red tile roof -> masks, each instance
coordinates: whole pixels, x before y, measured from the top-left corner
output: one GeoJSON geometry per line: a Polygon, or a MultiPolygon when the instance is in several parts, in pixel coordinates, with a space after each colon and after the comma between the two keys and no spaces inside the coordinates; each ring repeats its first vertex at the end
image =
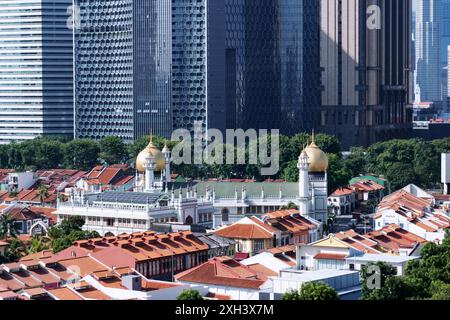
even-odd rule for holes
{"type": "Polygon", "coordinates": [[[222,258],[214,258],[201,265],[176,275],[175,279],[180,282],[196,283],[230,287],[245,288],[258,290],[267,280],[267,275],[242,264],[235,260],[227,257],[222,258]]]}
{"type": "Polygon", "coordinates": [[[355,193],[354,189],[353,189],[349,187],[343,187],[338,189],[331,194],[331,197],[336,197],[347,196],[355,193]]]}
{"type": "Polygon", "coordinates": [[[358,182],[351,185],[349,187],[356,191],[362,191],[367,192],[384,190],[386,188],[381,185],[373,181],[369,180],[362,180],[358,182]]]}
{"type": "Polygon", "coordinates": [[[225,227],[214,232],[217,235],[225,238],[238,239],[273,239],[273,234],[255,224],[242,224],[236,223],[230,226],[225,227]]]}
{"type": "Polygon", "coordinates": [[[133,179],[135,177],[128,175],[124,172],[130,167],[126,166],[123,167],[119,166],[113,166],[107,167],[97,166],[88,173],[86,177],[87,183],[93,185],[112,185],[117,187],[124,185],[133,179]]]}
{"type": "Polygon", "coordinates": [[[393,224],[385,227],[379,230],[368,233],[365,236],[377,242],[378,246],[379,247],[386,251],[398,253],[400,249],[412,249],[416,248],[419,244],[426,243],[427,240],[403,229],[397,225],[393,224]]]}
{"type": "Polygon", "coordinates": [[[65,301],[74,300],[85,300],[73,290],[67,287],[62,287],[64,288],[52,289],[54,290],[49,290],[49,293],[57,298],[57,299],[62,300],[67,300],[65,301]]]}
{"type": "Polygon", "coordinates": [[[342,254],[324,253],[319,253],[314,256],[314,259],[321,260],[345,260],[347,256],[347,254],[342,254]]]}

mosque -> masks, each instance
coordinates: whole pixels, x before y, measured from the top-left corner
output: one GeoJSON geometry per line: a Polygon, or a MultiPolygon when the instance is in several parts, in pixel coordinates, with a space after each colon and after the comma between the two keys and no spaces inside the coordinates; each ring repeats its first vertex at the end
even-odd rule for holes
{"type": "Polygon", "coordinates": [[[299,182],[231,182],[219,181],[215,182],[205,181],[185,183],[171,181],[171,152],[166,145],[161,151],[151,141],[136,159],[136,178],[133,192],[106,191],[94,193],[78,189],[72,189],[68,202],[58,202],[57,212],[58,222],[72,215],[85,217],[85,230],[96,230],[101,235],[116,235],[122,233],[140,232],[152,229],[155,224],[169,224],[181,228],[193,225],[209,229],[234,223],[246,216],[258,216],[277,210],[291,202],[298,206],[300,213],[320,222],[326,222],[328,214],[327,201],[328,194],[327,183],[328,159],[326,154],[316,145],[314,135],[311,144],[302,150],[298,160],[299,182]]]}

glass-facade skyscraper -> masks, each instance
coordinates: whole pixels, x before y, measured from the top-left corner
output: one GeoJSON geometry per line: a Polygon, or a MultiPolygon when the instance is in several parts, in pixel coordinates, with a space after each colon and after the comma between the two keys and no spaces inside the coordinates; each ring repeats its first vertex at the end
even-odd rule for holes
{"type": "Polygon", "coordinates": [[[80,138],[100,139],[106,136],[117,136],[128,142],[151,133],[166,136],[170,136],[171,128],[171,4],[171,0],[113,0],[109,1],[95,0],[76,0],[80,10],[80,27],[75,34],[75,58],[76,65],[75,84],[76,136],[80,138]]]}
{"type": "Polygon", "coordinates": [[[304,0],[259,1],[245,0],[226,0],[226,92],[227,128],[280,129],[283,134],[293,134],[314,128],[314,108],[320,105],[319,20],[319,9],[316,1],[304,0]]]}
{"type": "Polygon", "coordinates": [[[440,32],[442,8],[441,0],[417,0],[416,3],[416,64],[416,81],[420,89],[421,100],[429,102],[438,102],[442,101],[441,75],[442,73],[440,51],[440,32]]]}
{"type": "Polygon", "coordinates": [[[26,0],[20,1],[0,0],[0,144],[16,141],[30,140],[39,136],[72,135],[73,131],[73,54],[72,31],[69,27],[68,21],[71,15],[69,8],[72,4],[72,0],[26,0]]]}
{"type": "Polygon", "coordinates": [[[128,142],[151,133],[169,138],[173,129],[183,128],[193,132],[196,120],[202,125],[203,131],[208,127],[223,129],[225,113],[224,106],[224,39],[224,23],[220,22],[223,18],[224,6],[221,1],[193,0],[77,0],[81,14],[81,26],[75,35],[76,77],[76,135],[81,138],[99,139],[111,135],[118,136],[128,142]]]}
{"type": "Polygon", "coordinates": [[[411,44],[411,33],[412,4],[410,0],[382,0],[376,1],[379,11],[369,7],[376,2],[363,0],[321,0],[321,60],[323,88],[319,130],[325,133],[336,135],[347,150],[353,146],[368,146],[377,142],[397,138],[408,138],[412,132],[412,115],[408,107],[412,101],[411,44]],[[375,22],[371,29],[367,27],[367,9],[371,10],[375,22]]]}

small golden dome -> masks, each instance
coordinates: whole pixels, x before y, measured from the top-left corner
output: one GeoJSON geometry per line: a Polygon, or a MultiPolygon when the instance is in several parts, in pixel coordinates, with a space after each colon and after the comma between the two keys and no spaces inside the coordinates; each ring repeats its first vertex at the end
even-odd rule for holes
{"type": "Polygon", "coordinates": [[[164,156],[158,148],[154,145],[152,141],[150,141],[150,142],[144,150],[140,152],[136,160],[136,169],[141,173],[145,172],[144,164],[147,158],[150,156],[154,157],[156,165],[156,167],[155,171],[162,171],[165,167],[165,158],[164,156]]]}
{"type": "Polygon", "coordinates": [[[307,153],[309,160],[309,172],[315,173],[322,172],[326,172],[328,169],[329,161],[327,156],[316,144],[314,139],[314,135],[313,134],[313,139],[311,144],[303,150],[307,153]]]}

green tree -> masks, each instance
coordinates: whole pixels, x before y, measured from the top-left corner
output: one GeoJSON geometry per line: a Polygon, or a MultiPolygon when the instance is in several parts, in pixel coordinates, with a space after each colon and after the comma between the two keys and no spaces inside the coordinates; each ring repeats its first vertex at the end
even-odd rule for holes
{"type": "Polygon", "coordinates": [[[349,170],[352,176],[352,177],[356,177],[366,172],[367,159],[366,156],[366,151],[364,148],[360,147],[355,147],[350,149],[350,154],[348,157],[344,162],[345,167],[349,170]]]}
{"type": "Polygon", "coordinates": [[[281,210],[287,210],[294,209],[298,209],[298,207],[295,203],[291,202],[288,203],[288,204],[281,207],[281,210]]]}
{"type": "Polygon", "coordinates": [[[100,148],[97,142],[90,140],[81,139],[77,140],[74,140],[67,143],[64,148],[64,165],[69,168],[79,170],[89,171],[94,167],[99,164],[99,158],[100,148]]]}
{"type": "Polygon", "coordinates": [[[296,300],[294,301],[302,300],[300,294],[301,293],[297,290],[289,290],[289,291],[285,293],[282,297],[282,300],[296,300]]]}
{"type": "Polygon", "coordinates": [[[433,300],[440,300],[449,301],[450,299],[450,284],[438,280],[432,282],[430,288],[430,290],[432,294],[430,299],[433,300]]]}
{"type": "Polygon", "coordinates": [[[17,260],[21,257],[22,244],[19,240],[14,238],[10,241],[9,245],[6,250],[4,255],[2,257],[0,254],[0,264],[3,263],[8,263],[13,262],[17,260]]]}
{"type": "Polygon", "coordinates": [[[204,299],[200,293],[196,290],[188,289],[190,290],[183,290],[177,298],[177,300],[190,300],[195,301],[204,300],[204,299]]]}
{"type": "Polygon", "coordinates": [[[58,227],[62,230],[64,235],[68,235],[73,231],[81,231],[85,223],[85,221],[82,217],[78,216],[71,216],[67,219],[63,220],[59,226],[58,227]]]}
{"type": "Polygon", "coordinates": [[[42,206],[43,202],[44,204],[45,199],[47,199],[49,195],[49,188],[46,186],[42,185],[38,187],[37,193],[38,195],[42,206]]]}
{"type": "Polygon", "coordinates": [[[85,222],[82,217],[73,216],[63,221],[62,221],[60,225],[53,227],[49,229],[48,235],[51,240],[51,246],[54,253],[59,252],[71,246],[75,241],[82,240],[86,240],[99,237],[98,233],[94,231],[87,231],[81,230],[85,222]]]}
{"type": "Polygon", "coordinates": [[[104,138],[99,142],[100,148],[100,157],[105,163],[109,165],[116,164],[122,164],[128,160],[127,147],[120,137],[114,136],[109,136],[104,138]]]}
{"type": "Polygon", "coordinates": [[[28,254],[32,254],[36,253],[49,249],[49,245],[46,243],[42,237],[33,237],[31,242],[30,244],[26,249],[26,253],[28,254]]]}
{"type": "Polygon", "coordinates": [[[302,284],[300,291],[290,291],[283,295],[282,300],[293,300],[316,301],[328,301],[339,300],[339,296],[336,290],[327,284],[320,282],[309,282],[302,284]]]}
{"type": "Polygon", "coordinates": [[[64,144],[57,139],[42,138],[38,139],[38,143],[36,147],[35,153],[36,152],[33,165],[39,169],[52,169],[61,167],[64,155],[63,152],[64,144]]]}
{"type": "Polygon", "coordinates": [[[328,176],[328,188],[330,192],[332,192],[337,189],[341,187],[347,186],[349,181],[352,177],[351,172],[344,166],[344,162],[342,159],[341,155],[333,154],[328,154],[329,163],[328,176]]]}
{"type": "Polygon", "coordinates": [[[290,161],[284,168],[284,169],[282,173],[282,178],[287,181],[290,182],[297,182],[299,178],[299,170],[297,166],[298,162],[298,160],[292,160],[294,161],[290,161]]]}
{"type": "Polygon", "coordinates": [[[386,263],[382,262],[378,262],[374,263],[370,263],[362,268],[360,272],[362,281],[362,300],[390,300],[393,298],[392,294],[387,286],[388,282],[386,280],[393,276],[396,276],[396,269],[390,265],[386,263]]]}
{"type": "Polygon", "coordinates": [[[16,237],[17,235],[17,228],[15,224],[15,221],[9,213],[5,213],[1,215],[0,216],[0,238],[5,239],[9,237],[16,237]]]}
{"type": "Polygon", "coordinates": [[[339,296],[335,289],[327,284],[319,282],[310,282],[303,284],[300,290],[300,295],[302,300],[319,300],[324,301],[339,300],[339,296]]]}

